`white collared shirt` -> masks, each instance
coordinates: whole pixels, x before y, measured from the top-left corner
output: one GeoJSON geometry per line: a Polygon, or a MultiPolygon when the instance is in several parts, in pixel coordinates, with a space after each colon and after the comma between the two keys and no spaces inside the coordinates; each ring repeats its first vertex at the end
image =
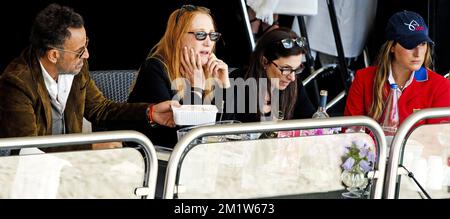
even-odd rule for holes
{"type": "Polygon", "coordinates": [[[51,99],[57,104],[57,106],[60,110],[60,112],[64,112],[64,111],[71,88],[74,77],[74,75],[72,74],[59,74],[58,77],[58,82],[55,81],[49,74],[44,67],[40,61],[39,61],[41,68],[44,80],[46,87],[51,99]]]}
{"type": "MultiPolygon", "coordinates": [[[[401,89],[399,85],[397,89],[398,93],[398,97],[399,99],[404,89],[410,85],[414,79],[414,77],[415,71],[411,73],[410,77],[403,87],[401,89]]],[[[393,76],[392,67],[389,68],[389,73],[388,80],[389,84],[393,84],[394,83],[398,85],[395,81],[394,77],[393,76]]]]}

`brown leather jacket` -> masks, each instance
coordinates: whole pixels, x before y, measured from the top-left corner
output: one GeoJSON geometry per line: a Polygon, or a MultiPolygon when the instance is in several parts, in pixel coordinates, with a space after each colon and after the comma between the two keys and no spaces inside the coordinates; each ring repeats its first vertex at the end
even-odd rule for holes
{"type": "MultiPolygon", "coordinates": [[[[34,52],[29,47],[22,52],[21,56],[15,59],[9,64],[0,78],[0,138],[9,137],[33,136],[52,135],[52,113],[49,95],[45,85],[38,59],[34,52]]],[[[83,116],[94,124],[108,127],[113,126],[117,129],[122,125],[124,125],[122,129],[128,129],[132,124],[143,123],[147,122],[145,112],[148,104],[140,103],[131,104],[121,103],[116,103],[106,99],[96,86],[89,74],[87,60],[84,66],[80,73],[75,75],[64,113],[65,115],[66,133],[80,133],[82,130],[82,124],[83,116]]]]}

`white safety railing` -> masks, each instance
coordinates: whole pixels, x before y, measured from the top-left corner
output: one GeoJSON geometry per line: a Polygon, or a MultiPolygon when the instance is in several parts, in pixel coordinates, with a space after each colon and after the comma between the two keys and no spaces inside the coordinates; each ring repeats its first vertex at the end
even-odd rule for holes
{"type": "Polygon", "coordinates": [[[74,134],[28,137],[17,137],[0,139],[0,149],[5,150],[12,150],[39,147],[37,148],[56,147],[72,145],[90,144],[117,141],[134,142],[142,146],[144,154],[145,170],[143,182],[143,187],[139,188],[136,188],[135,194],[144,198],[154,198],[155,192],[158,166],[156,153],[155,149],[149,139],[144,135],[135,131],[110,131],[106,132],[100,132],[81,134],[74,134]]]}
{"type": "Polygon", "coordinates": [[[170,199],[174,197],[176,183],[179,165],[186,151],[191,149],[191,143],[200,137],[234,134],[253,133],[257,133],[275,131],[283,131],[305,129],[324,128],[362,126],[366,127],[373,133],[376,143],[377,156],[378,160],[375,167],[375,171],[373,176],[377,179],[372,197],[378,199],[382,197],[382,193],[384,180],[384,176],[386,164],[386,140],[383,132],[378,123],[369,117],[361,116],[353,117],[337,117],[325,119],[314,119],[292,120],[282,121],[274,123],[252,123],[234,124],[215,126],[209,126],[197,128],[192,130],[179,141],[175,147],[170,157],[166,173],[164,193],[163,197],[170,199]]]}
{"type": "Polygon", "coordinates": [[[416,123],[422,120],[427,119],[435,118],[450,117],[450,108],[432,108],[430,109],[424,109],[416,112],[412,114],[402,123],[393,139],[392,144],[390,150],[388,168],[387,166],[386,183],[384,189],[385,197],[389,199],[394,199],[395,197],[397,178],[399,175],[405,173],[399,167],[401,153],[404,148],[406,140],[410,135],[415,128],[416,123]]]}

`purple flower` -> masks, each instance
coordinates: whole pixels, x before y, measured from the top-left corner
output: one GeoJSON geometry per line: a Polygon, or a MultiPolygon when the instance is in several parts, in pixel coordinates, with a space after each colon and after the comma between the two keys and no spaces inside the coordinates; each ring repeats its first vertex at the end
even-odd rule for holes
{"type": "Polygon", "coordinates": [[[344,147],[343,149],[343,153],[346,154],[348,154],[350,150],[351,147],[349,145],[348,147],[344,147]]]}
{"type": "Polygon", "coordinates": [[[368,153],[368,161],[374,163],[375,161],[375,153],[371,151],[368,153]]]}
{"type": "Polygon", "coordinates": [[[344,170],[348,171],[354,168],[362,169],[365,173],[373,169],[373,165],[375,161],[375,155],[374,153],[368,144],[364,141],[360,140],[355,140],[357,141],[352,141],[351,145],[349,146],[344,147],[344,153],[346,158],[347,158],[342,166],[344,170]]]}
{"type": "Polygon", "coordinates": [[[356,140],[351,143],[356,146],[357,149],[367,148],[367,145],[365,141],[361,140],[356,140]]]}
{"type": "Polygon", "coordinates": [[[363,147],[365,148],[360,148],[359,151],[359,157],[362,158],[366,157],[367,156],[369,152],[369,148],[367,148],[363,147]]]}
{"type": "Polygon", "coordinates": [[[363,169],[365,173],[371,170],[372,170],[372,166],[371,168],[370,163],[364,160],[362,160],[359,162],[359,166],[363,169]]]}
{"type": "Polygon", "coordinates": [[[352,157],[349,157],[342,165],[343,169],[348,171],[348,170],[352,169],[353,165],[354,165],[355,161],[352,157]]]}

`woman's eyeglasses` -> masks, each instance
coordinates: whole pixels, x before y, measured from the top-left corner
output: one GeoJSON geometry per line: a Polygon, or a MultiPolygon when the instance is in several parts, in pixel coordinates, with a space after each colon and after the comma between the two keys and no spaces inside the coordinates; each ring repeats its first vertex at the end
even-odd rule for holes
{"type": "Polygon", "coordinates": [[[290,38],[283,39],[280,41],[283,46],[285,49],[289,49],[293,48],[296,43],[300,48],[305,48],[306,44],[306,39],[303,37],[299,37],[294,39],[290,38]]]}
{"type": "Polygon", "coordinates": [[[184,12],[188,11],[190,12],[198,10],[200,8],[208,12],[209,15],[210,11],[208,8],[204,7],[198,7],[194,5],[183,5],[179,10],[176,17],[176,22],[177,24],[180,17],[184,12]]]}
{"type": "Polygon", "coordinates": [[[300,65],[297,69],[293,69],[290,67],[279,67],[276,63],[272,61],[271,63],[275,65],[275,67],[279,69],[283,76],[284,75],[286,76],[291,74],[293,73],[297,75],[301,73],[302,73],[302,72],[305,68],[304,64],[302,62],[300,65]]]}
{"type": "Polygon", "coordinates": [[[208,35],[209,35],[211,41],[218,41],[220,39],[221,33],[217,32],[213,32],[207,33],[204,31],[199,31],[195,32],[188,32],[189,34],[193,34],[195,36],[196,40],[201,41],[205,40],[208,35]]]}
{"type": "Polygon", "coordinates": [[[80,59],[81,59],[81,58],[84,54],[87,49],[89,42],[89,38],[86,38],[86,42],[84,47],[80,49],[82,51],[72,51],[63,49],[56,47],[50,46],[48,47],[59,51],[71,53],[77,55],[77,58],[80,59]]]}

